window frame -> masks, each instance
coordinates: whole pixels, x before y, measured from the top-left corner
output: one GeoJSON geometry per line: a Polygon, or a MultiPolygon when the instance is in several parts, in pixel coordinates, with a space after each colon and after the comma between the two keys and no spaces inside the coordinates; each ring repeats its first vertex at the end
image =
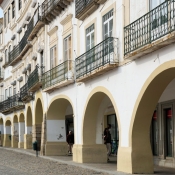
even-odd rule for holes
{"type": "Polygon", "coordinates": [[[13,1],[12,4],[12,20],[15,16],[15,1],[13,1]]]}
{"type": "Polygon", "coordinates": [[[63,53],[64,57],[63,55],[64,61],[72,60],[72,38],[71,34],[69,35],[68,36],[64,38],[63,43],[63,53]],[[67,50],[65,47],[66,43],[65,45],[66,42],[67,40],[67,50]],[[71,38],[70,43],[70,48],[69,45],[69,38],[71,38]],[[68,56],[66,59],[66,51],[68,54],[67,53],[68,56]],[[70,55],[69,50],[71,50],[71,54],[70,55]]]}

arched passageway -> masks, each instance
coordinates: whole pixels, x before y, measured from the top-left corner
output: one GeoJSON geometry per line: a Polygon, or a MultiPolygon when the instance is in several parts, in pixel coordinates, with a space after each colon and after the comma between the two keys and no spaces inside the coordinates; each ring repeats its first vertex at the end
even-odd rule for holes
{"type": "Polygon", "coordinates": [[[3,144],[4,136],[4,123],[3,118],[0,118],[0,146],[4,145],[3,144]]]}
{"type": "MultiPolygon", "coordinates": [[[[130,130],[130,137],[129,135],[130,147],[128,148],[120,148],[118,160],[118,170],[123,171],[131,173],[154,173],[154,166],[153,155],[156,151],[151,146],[152,139],[150,140],[150,134],[152,138],[156,134],[157,136],[157,140],[160,144],[159,150],[157,150],[159,155],[158,156],[163,159],[163,164],[170,163],[170,160],[175,160],[175,153],[173,156],[171,151],[174,151],[175,145],[173,139],[175,136],[174,128],[175,124],[173,121],[175,121],[175,112],[172,113],[173,105],[167,105],[167,99],[164,104],[159,102],[162,94],[171,81],[175,78],[175,61],[170,61],[163,64],[156,69],[149,77],[144,84],[140,92],[134,107],[131,121],[130,130]],[[159,131],[155,127],[155,120],[157,119],[158,113],[157,109],[158,105],[160,106],[159,115],[161,118],[159,121],[159,126],[160,131],[158,136],[156,132],[159,131]],[[151,130],[149,129],[151,125],[151,130]],[[153,131],[152,129],[156,129],[153,131]]],[[[171,96],[172,98],[174,93],[171,88],[169,96],[172,102],[171,96]]]]}
{"type": "Polygon", "coordinates": [[[25,123],[25,127],[24,142],[24,149],[31,149],[32,147],[32,113],[30,105],[27,109],[26,119],[25,123]]]}
{"type": "Polygon", "coordinates": [[[12,132],[12,137],[11,135],[12,142],[12,146],[13,148],[17,148],[18,147],[19,137],[19,131],[18,118],[16,114],[13,119],[12,132]]]}
{"type": "Polygon", "coordinates": [[[73,135],[74,133],[74,129],[73,112],[73,108],[71,104],[69,99],[65,97],[66,98],[58,98],[53,101],[50,105],[47,114],[47,124],[46,122],[47,128],[47,134],[46,151],[46,155],[67,155],[68,153],[68,147],[66,141],[66,136],[67,136],[69,131],[72,131],[73,135]]]}
{"type": "Polygon", "coordinates": [[[18,148],[24,148],[24,141],[25,127],[24,115],[22,112],[19,117],[19,139],[18,148]]]}
{"type": "Polygon", "coordinates": [[[37,141],[38,145],[37,143],[37,147],[39,152],[41,149],[42,131],[43,115],[43,108],[42,103],[40,98],[38,99],[37,100],[35,108],[35,115],[34,124],[32,129],[34,130],[32,131],[33,137],[33,141],[37,141]]]}
{"type": "Polygon", "coordinates": [[[89,99],[87,103],[84,115],[83,125],[82,130],[82,134],[83,144],[81,145],[75,145],[74,149],[73,160],[77,162],[79,162],[86,163],[84,162],[93,163],[106,163],[108,158],[106,145],[104,143],[104,129],[108,126],[106,125],[111,124],[111,132],[110,130],[111,136],[112,147],[111,154],[115,157],[109,157],[109,160],[116,163],[118,146],[119,142],[119,128],[117,120],[117,116],[114,105],[109,96],[103,92],[99,91],[93,94],[89,99]]]}
{"type": "Polygon", "coordinates": [[[11,147],[11,142],[12,138],[11,140],[12,134],[11,130],[12,132],[12,124],[10,120],[8,120],[10,119],[6,120],[4,130],[4,139],[3,146],[6,147],[11,147]]]}

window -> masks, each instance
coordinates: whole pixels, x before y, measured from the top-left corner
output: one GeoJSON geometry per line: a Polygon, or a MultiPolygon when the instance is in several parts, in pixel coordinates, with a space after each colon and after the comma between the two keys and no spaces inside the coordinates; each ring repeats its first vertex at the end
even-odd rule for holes
{"type": "Polygon", "coordinates": [[[7,13],[5,13],[4,16],[4,28],[6,28],[6,21],[7,13]]]}
{"type": "Polygon", "coordinates": [[[44,72],[44,57],[43,50],[40,54],[41,58],[41,74],[45,73],[44,72]]]}
{"type": "Polygon", "coordinates": [[[8,63],[8,52],[6,48],[5,53],[5,62],[8,63]]]}
{"type": "Polygon", "coordinates": [[[13,95],[17,94],[16,93],[16,87],[14,87],[13,90],[13,95]]]}
{"type": "Polygon", "coordinates": [[[150,10],[154,9],[156,7],[165,1],[166,0],[150,0],[150,10]]]}
{"type": "Polygon", "coordinates": [[[50,49],[50,67],[51,69],[55,67],[56,65],[56,45],[50,49]]]}
{"type": "Polygon", "coordinates": [[[22,0],[19,0],[19,11],[22,7],[22,0]]]}
{"type": "Polygon", "coordinates": [[[104,15],[103,18],[103,39],[105,39],[109,37],[112,37],[113,27],[113,10],[111,10],[111,11],[104,15]]]}
{"type": "Polygon", "coordinates": [[[88,28],[86,30],[86,51],[87,51],[94,47],[94,24],[92,25],[88,28]]]}
{"type": "Polygon", "coordinates": [[[13,88],[9,87],[9,96],[10,98],[12,96],[11,91],[12,93],[11,89],[13,88]]]}
{"type": "Polygon", "coordinates": [[[5,101],[8,97],[8,89],[5,89],[5,101]]]}
{"type": "Polygon", "coordinates": [[[12,4],[12,20],[15,16],[15,1],[13,1],[12,4]]]}
{"type": "Polygon", "coordinates": [[[69,36],[68,37],[64,39],[64,61],[69,60],[72,58],[71,53],[71,35],[69,36]]]}
{"type": "Polygon", "coordinates": [[[173,125],[172,114],[172,109],[170,108],[166,109],[165,110],[165,133],[166,131],[165,135],[166,139],[165,138],[166,142],[166,156],[168,157],[172,157],[173,143],[173,130],[172,123],[173,125]]]}
{"type": "Polygon", "coordinates": [[[8,10],[8,24],[10,21],[10,7],[8,10]]]}

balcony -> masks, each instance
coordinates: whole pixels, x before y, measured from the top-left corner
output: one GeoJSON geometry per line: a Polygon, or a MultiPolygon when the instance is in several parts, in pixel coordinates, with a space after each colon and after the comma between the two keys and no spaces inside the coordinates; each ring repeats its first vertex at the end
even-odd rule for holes
{"type": "Polygon", "coordinates": [[[46,72],[42,75],[42,87],[44,92],[46,92],[50,93],[56,89],[58,89],[62,87],[66,86],[74,82],[74,61],[72,60],[68,60],[50,70],[46,72]]]}
{"type": "Polygon", "coordinates": [[[41,77],[40,74],[42,73],[42,69],[44,68],[37,66],[36,66],[35,70],[30,74],[28,78],[28,83],[27,81],[28,85],[28,91],[30,92],[34,92],[38,90],[39,90],[42,85],[41,81],[41,77]]]}
{"type": "Polygon", "coordinates": [[[14,95],[10,97],[4,101],[0,102],[0,112],[4,114],[5,115],[6,115],[13,112],[18,110],[26,108],[25,107],[25,105],[20,100],[19,94],[15,94],[17,95],[14,95]]]}
{"type": "Polygon", "coordinates": [[[125,59],[129,59],[132,60],[140,57],[150,53],[156,50],[166,46],[174,42],[175,42],[175,4],[174,0],[168,0],[158,6],[146,14],[124,28],[124,51],[125,59]]]}
{"type": "Polygon", "coordinates": [[[28,37],[28,41],[34,40],[33,39],[39,31],[44,25],[44,22],[40,19],[42,19],[40,13],[41,9],[40,5],[36,10],[33,17],[32,18],[29,23],[28,26],[29,33],[30,33],[28,37]]]}
{"type": "Polygon", "coordinates": [[[66,8],[67,8],[67,6],[71,4],[69,3],[73,1],[74,0],[46,0],[42,3],[41,7],[42,11],[42,21],[46,24],[48,24],[54,19],[61,14],[62,11],[66,8]]]}
{"type": "Polygon", "coordinates": [[[110,37],[109,37],[85,53],[77,58],[76,59],[76,76],[77,82],[86,81],[94,77],[104,73],[118,66],[118,55],[117,57],[118,51],[118,39],[110,37]]]}
{"type": "Polygon", "coordinates": [[[107,0],[76,0],[75,3],[75,10],[76,14],[75,14],[77,19],[82,20],[83,20],[88,16],[94,12],[99,6],[100,4],[104,4],[107,0]]]}
{"type": "Polygon", "coordinates": [[[20,88],[20,95],[21,99],[24,103],[28,103],[29,101],[33,100],[33,97],[31,92],[28,92],[29,88],[28,87],[28,81],[24,86],[20,88]]]}

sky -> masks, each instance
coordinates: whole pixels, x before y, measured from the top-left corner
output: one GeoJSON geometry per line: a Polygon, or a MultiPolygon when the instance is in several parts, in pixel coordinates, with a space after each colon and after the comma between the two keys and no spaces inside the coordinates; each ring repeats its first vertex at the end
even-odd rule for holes
{"type": "Polygon", "coordinates": [[[3,16],[3,12],[1,8],[0,9],[0,18],[4,17],[3,16]]]}

